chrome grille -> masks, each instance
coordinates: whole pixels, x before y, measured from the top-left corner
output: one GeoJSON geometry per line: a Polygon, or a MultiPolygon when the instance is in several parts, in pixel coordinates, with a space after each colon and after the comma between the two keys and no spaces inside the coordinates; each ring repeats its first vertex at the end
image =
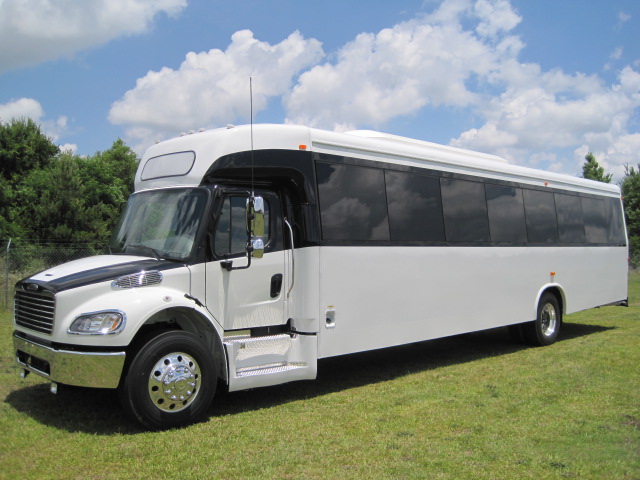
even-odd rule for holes
{"type": "Polygon", "coordinates": [[[33,292],[16,290],[14,300],[14,320],[17,325],[42,333],[51,334],[53,330],[55,307],[55,295],[51,292],[44,290],[33,292]]]}

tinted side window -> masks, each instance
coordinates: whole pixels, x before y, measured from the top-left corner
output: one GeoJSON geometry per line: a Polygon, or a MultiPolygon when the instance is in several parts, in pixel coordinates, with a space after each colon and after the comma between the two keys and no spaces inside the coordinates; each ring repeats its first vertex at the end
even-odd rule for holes
{"type": "Polygon", "coordinates": [[[486,193],[491,241],[496,242],[523,243],[527,242],[527,238],[522,189],[518,188],[498,185],[486,184],[485,187],[486,193]]]}
{"type": "Polygon", "coordinates": [[[528,241],[532,243],[558,243],[558,231],[553,193],[525,189],[523,192],[525,208],[528,241]]]}
{"type": "Polygon", "coordinates": [[[316,166],[322,231],[322,237],[327,240],[389,240],[389,230],[383,170],[372,168],[340,164],[330,164],[318,162],[316,166]]]}
{"type": "Polygon", "coordinates": [[[388,204],[390,235],[392,241],[445,241],[439,182],[438,178],[392,171],[385,171],[385,179],[388,204]]]}
{"type": "Polygon", "coordinates": [[[447,178],[441,178],[441,188],[446,236],[447,241],[458,242],[489,242],[489,228],[484,187],[483,183],[447,178]]]}
{"type": "Polygon", "coordinates": [[[615,198],[608,198],[605,204],[605,210],[606,216],[609,220],[609,226],[608,239],[610,244],[617,245],[624,245],[626,242],[624,222],[621,203],[619,199],[615,198]]]}
{"type": "MultiPolygon", "coordinates": [[[[245,253],[248,238],[246,220],[246,207],[247,197],[241,196],[230,196],[225,199],[222,206],[216,228],[214,240],[214,251],[217,256],[227,256],[241,254],[245,253]]],[[[269,236],[269,227],[270,223],[269,208],[269,204],[265,200],[265,228],[264,243],[267,244],[269,236]]]]}
{"type": "Polygon", "coordinates": [[[586,235],[587,242],[592,243],[608,243],[608,224],[605,209],[605,201],[601,198],[596,198],[582,197],[582,203],[583,211],[586,235]]]}
{"type": "Polygon", "coordinates": [[[561,243],[584,243],[586,239],[583,219],[582,206],[580,197],[562,194],[555,194],[556,211],[557,215],[559,234],[559,239],[561,243]]]}

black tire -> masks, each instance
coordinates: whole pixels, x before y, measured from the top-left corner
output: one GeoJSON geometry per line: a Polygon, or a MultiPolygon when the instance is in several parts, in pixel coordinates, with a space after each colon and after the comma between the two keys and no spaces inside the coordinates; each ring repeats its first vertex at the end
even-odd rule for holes
{"type": "Polygon", "coordinates": [[[125,410],[147,428],[155,430],[185,426],[200,420],[205,416],[213,399],[217,383],[217,370],[213,352],[209,351],[200,339],[191,333],[176,330],[163,332],[151,338],[138,350],[129,366],[119,392],[121,402],[125,410]]]}
{"type": "Polygon", "coordinates": [[[562,314],[557,297],[549,292],[545,292],[540,299],[537,310],[537,316],[536,320],[522,325],[522,333],[527,343],[536,346],[545,346],[553,344],[558,339],[562,321],[562,314]]]}

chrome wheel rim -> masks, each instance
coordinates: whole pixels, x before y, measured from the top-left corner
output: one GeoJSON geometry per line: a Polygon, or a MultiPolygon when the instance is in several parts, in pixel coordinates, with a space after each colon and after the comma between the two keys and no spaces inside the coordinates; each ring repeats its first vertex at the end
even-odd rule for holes
{"type": "Polygon", "coordinates": [[[194,400],[198,394],[201,381],[201,375],[199,366],[193,358],[185,353],[175,352],[164,356],[155,364],[150,373],[148,384],[148,390],[151,400],[158,409],[168,412],[178,412],[188,407],[194,400]]]}
{"type": "Polygon", "coordinates": [[[552,336],[556,331],[558,323],[557,318],[557,313],[555,307],[550,303],[548,303],[543,306],[541,313],[541,330],[543,335],[547,337],[552,336]]]}

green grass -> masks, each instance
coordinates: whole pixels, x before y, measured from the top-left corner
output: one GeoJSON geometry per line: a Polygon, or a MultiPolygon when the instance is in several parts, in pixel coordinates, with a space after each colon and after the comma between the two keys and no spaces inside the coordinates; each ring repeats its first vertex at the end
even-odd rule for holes
{"type": "Polygon", "coordinates": [[[33,375],[21,381],[12,359],[10,314],[0,314],[0,478],[85,479],[169,479],[246,478],[303,479],[347,478],[512,479],[640,479],[640,273],[630,277],[630,308],[608,307],[567,316],[561,341],[547,348],[527,348],[513,344],[503,329],[321,361],[317,380],[218,396],[206,422],[183,429],[163,432],[145,432],[123,415],[113,391],[64,389],[57,395],[50,395],[47,383],[33,375]]]}

